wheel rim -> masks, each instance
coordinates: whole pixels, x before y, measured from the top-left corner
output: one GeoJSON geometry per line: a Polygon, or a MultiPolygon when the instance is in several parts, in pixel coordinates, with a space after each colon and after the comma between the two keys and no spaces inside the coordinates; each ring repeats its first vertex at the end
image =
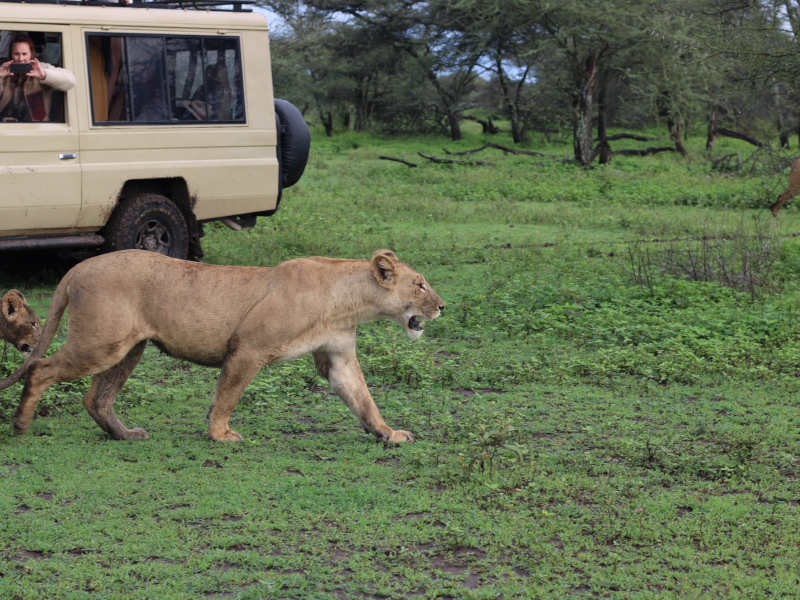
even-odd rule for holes
{"type": "Polygon", "coordinates": [[[159,221],[155,219],[150,219],[144,223],[137,233],[135,247],[141,249],[158,252],[165,255],[169,254],[172,239],[169,228],[159,221]]]}

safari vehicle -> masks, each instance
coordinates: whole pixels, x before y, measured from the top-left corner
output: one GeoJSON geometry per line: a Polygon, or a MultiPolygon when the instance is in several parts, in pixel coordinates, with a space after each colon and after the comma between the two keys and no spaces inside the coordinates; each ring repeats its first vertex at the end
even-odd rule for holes
{"type": "Polygon", "coordinates": [[[72,71],[77,84],[66,92],[54,91],[47,121],[25,122],[8,117],[0,122],[0,250],[93,245],[107,250],[141,248],[176,257],[202,257],[200,238],[204,221],[221,220],[235,229],[254,225],[257,216],[270,216],[279,206],[282,190],[296,183],[304,171],[309,149],[309,132],[301,113],[289,102],[273,98],[267,21],[264,15],[241,9],[240,3],[227,10],[214,9],[215,0],[194,2],[212,9],[184,9],[174,3],[149,2],[126,5],[98,2],[21,2],[0,0],[0,64],[9,60],[8,38],[23,33],[34,42],[38,60],[72,71]]]}

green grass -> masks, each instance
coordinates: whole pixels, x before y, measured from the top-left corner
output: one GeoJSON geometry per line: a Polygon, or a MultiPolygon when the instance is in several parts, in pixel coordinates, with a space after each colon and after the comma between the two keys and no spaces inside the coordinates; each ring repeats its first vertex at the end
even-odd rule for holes
{"type": "MultiPolygon", "coordinates": [[[[383,139],[364,135],[315,136],[307,174],[285,197],[278,214],[239,234],[215,223],[206,227],[206,262],[267,265],[304,254],[365,257],[386,246],[425,275],[449,305],[418,342],[410,343],[394,322],[377,322],[359,328],[359,355],[368,383],[388,425],[415,432],[416,444],[388,448],[365,435],[345,406],[327,390],[308,357],[264,370],[243,395],[232,422],[245,442],[224,446],[207,440],[205,416],[218,372],[173,360],[150,348],[117,399],[118,411],[128,426],[145,426],[152,439],[133,443],[109,441],[83,410],[80,401],[88,380],[51,387],[27,436],[11,436],[10,427],[21,385],[0,393],[0,511],[0,598],[10,598],[623,598],[796,598],[800,592],[800,343],[800,241],[800,214],[792,205],[773,220],[766,209],[786,179],[716,174],[703,158],[703,139],[689,139],[691,162],[671,155],[615,159],[608,165],[584,171],[559,160],[512,156],[491,149],[468,158],[492,163],[489,167],[437,165],[416,156],[478,147],[484,140],[470,131],[459,144],[433,137],[383,139]],[[765,232],[781,243],[763,286],[752,292],[710,282],[681,280],[663,272],[668,248],[686,249],[693,239],[735,240],[743,230],[765,232]],[[631,256],[645,263],[651,280],[637,284],[631,256]],[[378,159],[383,154],[419,163],[417,169],[378,159]]],[[[20,288],[43,317],[53,289],[70,262],[6,253],[0,268],[0,289],[20,288]]],[[[530,146],[558,159],[569,157],[569,144],[535,140],[530,146]]],[[[715,155],[750,151],[733,140],[720,140],[715,155]]],[[[0,364],[4,376],[20,363],[10,348],[0,364]]]]}

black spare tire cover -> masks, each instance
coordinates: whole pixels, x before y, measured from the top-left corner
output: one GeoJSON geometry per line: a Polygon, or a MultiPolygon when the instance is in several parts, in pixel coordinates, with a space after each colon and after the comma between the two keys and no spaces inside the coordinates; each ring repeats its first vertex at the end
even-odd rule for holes
{"type": "Polygon", "coordinates": [[[281,187],[286,188],[291,186],[299,180],[307,163],[310,146],[310,133],[307,125],[300,111],[291,103],[282,99],[274,99],[275,111],[278,117],[278,156],[281,178],[281,187]]]}

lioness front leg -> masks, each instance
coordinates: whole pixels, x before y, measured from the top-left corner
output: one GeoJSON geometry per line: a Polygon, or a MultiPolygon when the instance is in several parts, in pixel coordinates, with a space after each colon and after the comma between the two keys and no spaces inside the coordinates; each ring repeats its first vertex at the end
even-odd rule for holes
{"type": "Polygon", "coordinates": [[[385,423],[369,391],[354,350],[346,353],[328,353],[321,351],[314,352],[314,357],[318,372],[329,380],[332,390],[347,404],[350,409],[358,418],[365,429],[383,441],[394,443],[413,442],[414,438],[413,433],[402,430],[394,430],[385,423]]]}
{"type": "Polygon", "coordinates": [[[248,357],[236,353],[228,356],[225,360],[212,404],[208,413],[209,425],[209,436],[216,441],[235,442],[243,439],[239,433],[231,429],[229,425],[229,419],[244,390],[260,369],[260,364],[248,357]]]}

